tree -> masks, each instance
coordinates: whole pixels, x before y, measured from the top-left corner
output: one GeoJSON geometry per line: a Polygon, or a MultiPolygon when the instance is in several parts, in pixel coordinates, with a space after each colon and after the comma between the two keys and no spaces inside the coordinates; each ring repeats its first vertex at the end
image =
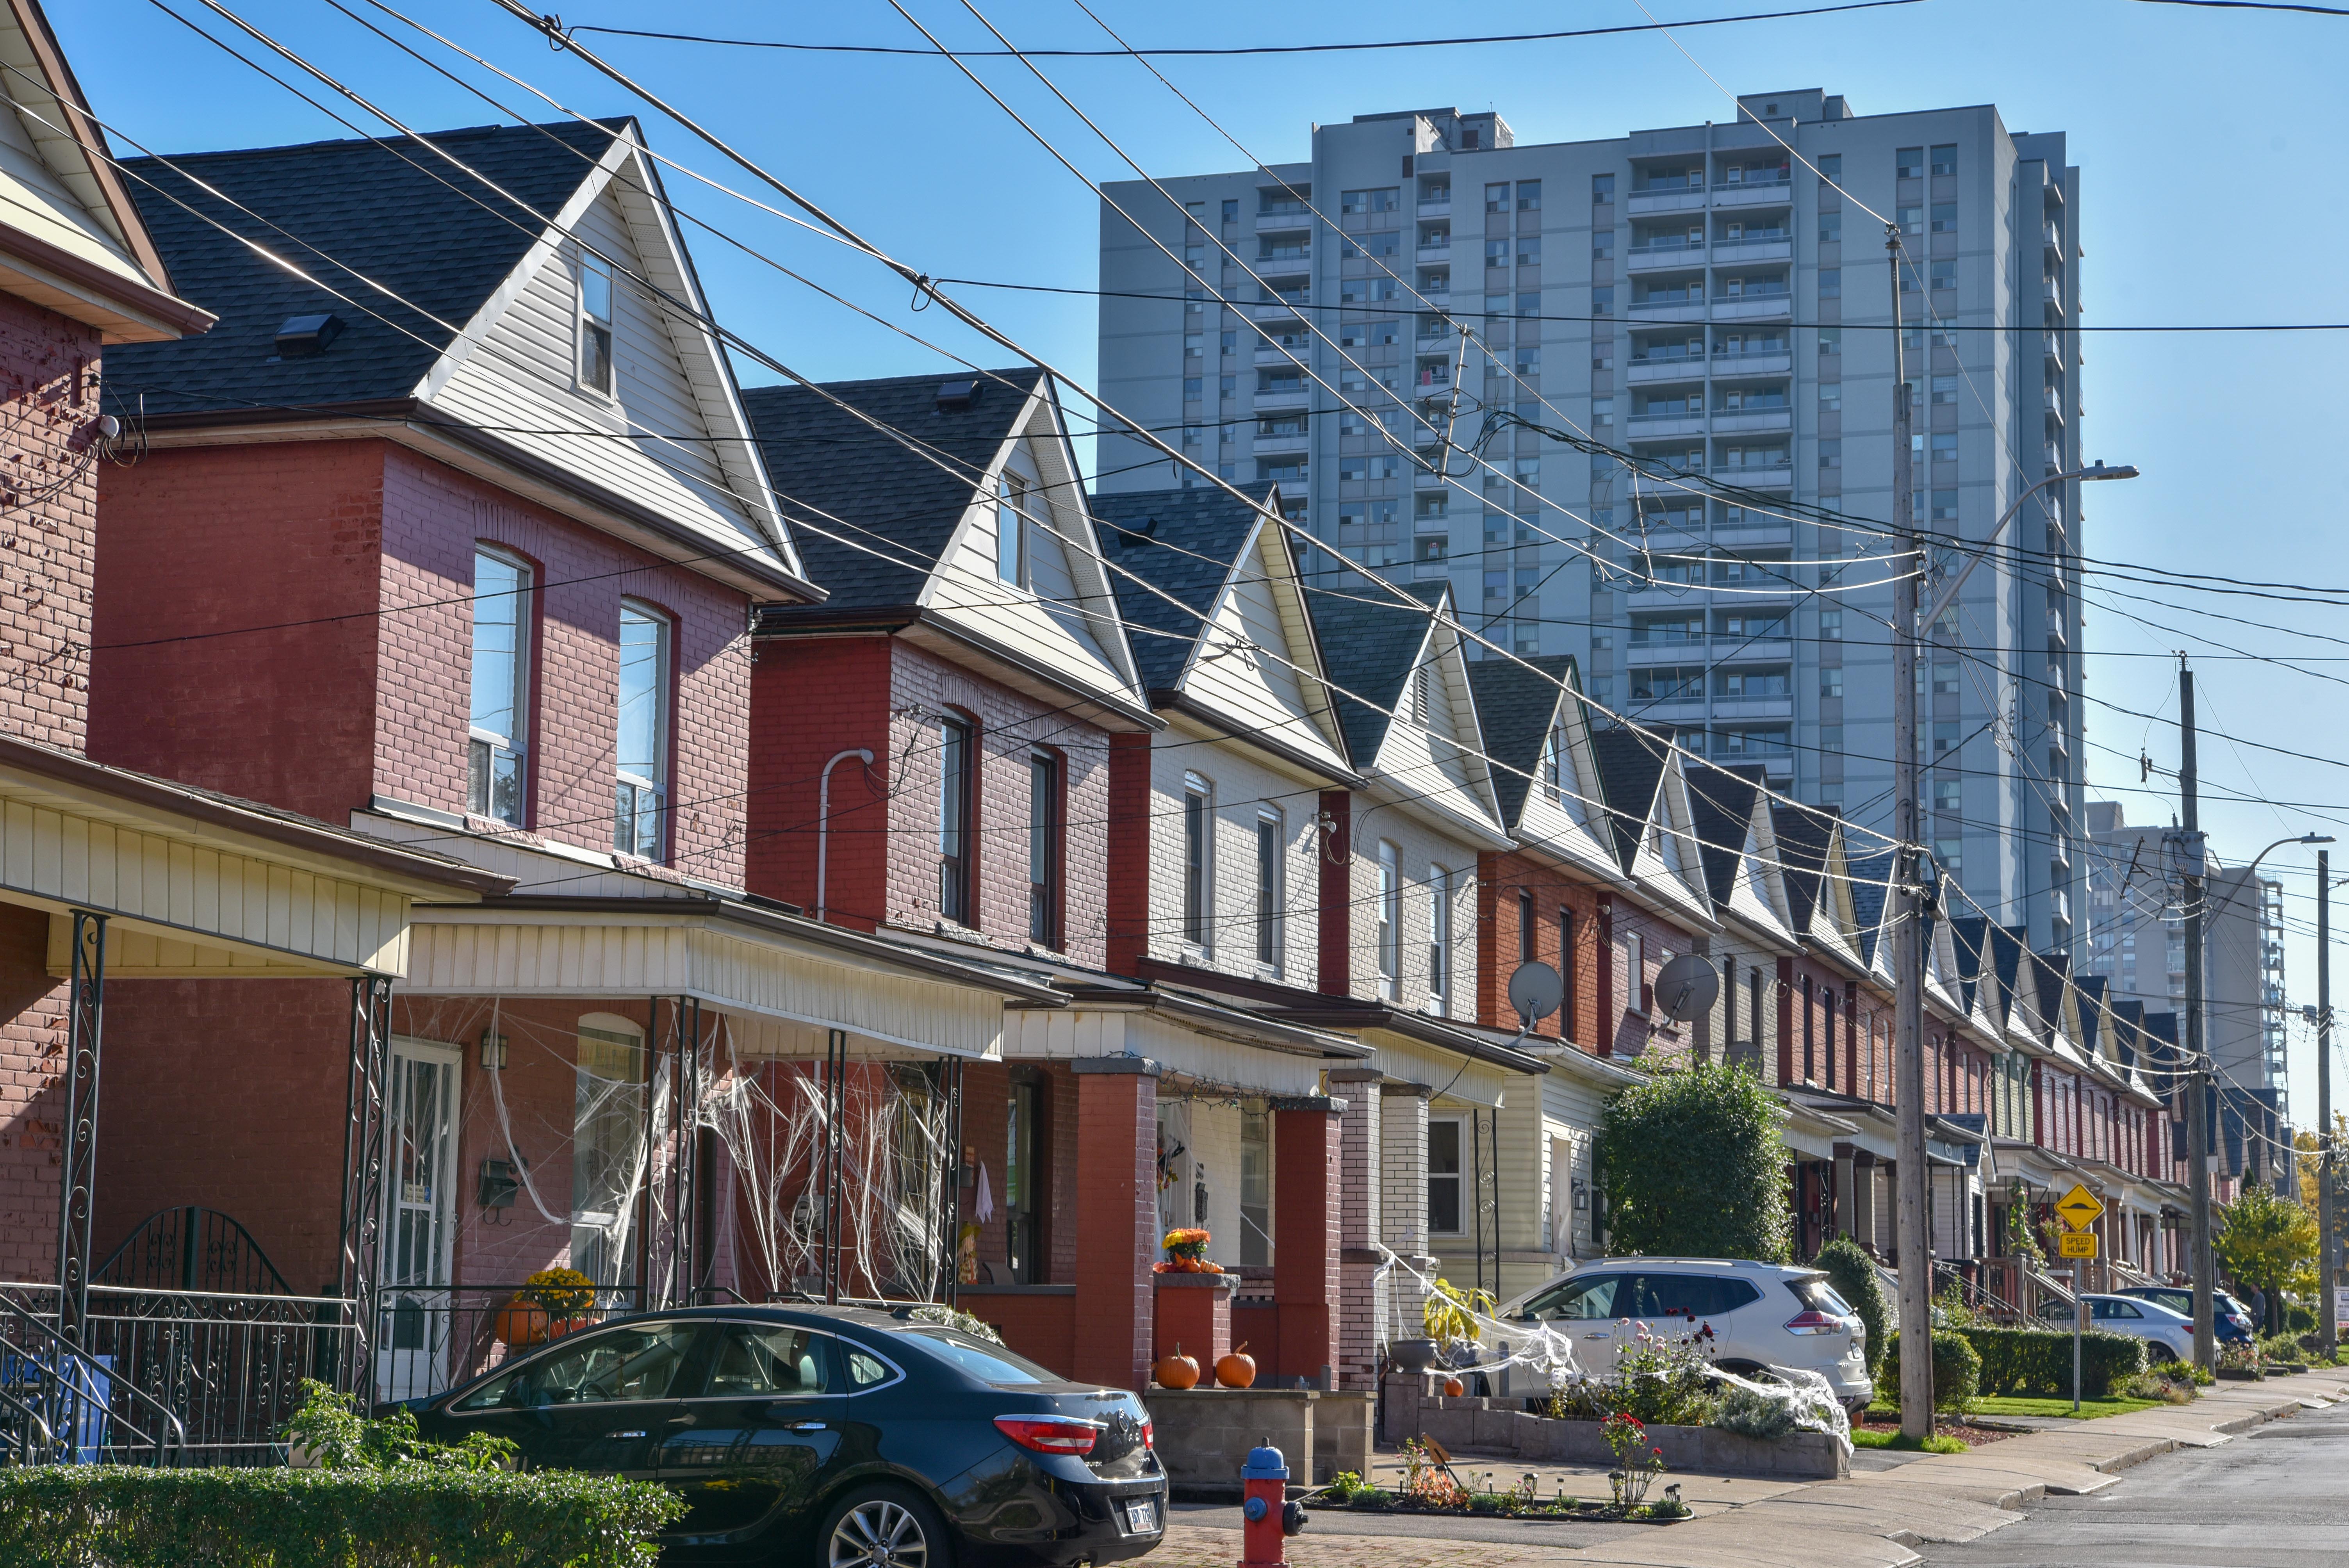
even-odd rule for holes
{"type": "MultiPolygon", "coordinates": [[[[2305,1157],[2296,1161],[2301,1204],[2313,1213],[2317,1212],[2319,1204],[2321,1148],[2319,1137],[2313,1130],[2296,1132],[2293,1140],[2295,1150],[2305,1157]]],[[[2333,1142],[2336,1152],[2349,1149],[2349,1113],[2336,1111],[2333,1142]]],[[[2349,1164],[2349,1159],[2336,1161],[2336,1182],[2342,1178],[2342,1164],[2349,1164]]]]}
{"type": "Polygon", "coordinates": [[[1892,1314],[1874,1263],[1850,1237],[1839,1235],[1827,1240],[1812,1260],[1813,1266],[1825,1271],[1833,1288],[1863,1320],[1867,1339],[1865,1353],[1871,1376],[1875,1375],[1889,1346],[1892,1314]]]}
{"type": "Polygon", "coordinates": [[[2315,1218],[2300,1204],[2279,1197],[2265,1185],[2247,1183],[2237,1202],[2228,1207],[2214,1244],[2220,1264],[2237,1281],[2254,1286],[2271,1298],[2287,1290],[2305,1294],[2314,1289],[2318,1237],[2315,1218]]]}
{"type": "Polygon", "coordinates": [[[1666,1065],[1646,1082],[1619,1094],[1603,1115],[1597,1145],[1612,1252],[1783,1262],[1787,1256],[1789,1228],[1779,1104],[1751,1071],[1738,1064],[1666,1065]]]}

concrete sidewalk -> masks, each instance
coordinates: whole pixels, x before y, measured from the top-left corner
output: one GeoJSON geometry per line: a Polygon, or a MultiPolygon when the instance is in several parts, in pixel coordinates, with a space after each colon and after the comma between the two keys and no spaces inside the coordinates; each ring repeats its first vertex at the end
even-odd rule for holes
{"type": "MultiPolygon", "coordinates": [[[[2161,1453],[2217,1445],[2269,1420],[2349,1398],[2343,1372],[2330,1368],[2253,1384],[2220,1383],[2189,1407],[2166,1407],[2013,1437],[1962,1455],[1904,1455],[1896,1466],[1818,1483],[1671,1475],[1697,1516],[1675,1526],[1598,1525],[1322,1512],[1287,1548],[1293,1568],[1527,1568],[1542,1564],[1622,1565],[1626,1568],[1899,1568],[1920,1562],[1918,1545],[1970,1541],[2019,1520],[2021,1508],[2045,1496],[2092,1495],[2116,1485],[2118,1472],[2161,1453]]],[[[1155,1568],[1230,1568],[1243,1557],[1237,1507],[1176,1507],[1164,1542],[1147,1561],[1155,1568]]],[[[1601,1473],[1461,1456],[1454,1467],[1465,1476],[1492,1471],[1503,1486],[1530,1468],[1542,1477],[1541,1492],[1604,1498],[1608,1486],[1601,1473]]]]}

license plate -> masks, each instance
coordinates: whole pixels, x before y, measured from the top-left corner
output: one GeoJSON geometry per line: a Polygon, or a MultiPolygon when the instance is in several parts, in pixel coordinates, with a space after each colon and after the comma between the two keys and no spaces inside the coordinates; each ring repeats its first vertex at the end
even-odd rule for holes
{"type": "Polygon", "coordinates": [[[1123,1511],[1125,1531],[1131,1534],[1154,1533],[1159,1528],[1156,1499],[1125,1500],[1122,1504],[1123,1511]]]}

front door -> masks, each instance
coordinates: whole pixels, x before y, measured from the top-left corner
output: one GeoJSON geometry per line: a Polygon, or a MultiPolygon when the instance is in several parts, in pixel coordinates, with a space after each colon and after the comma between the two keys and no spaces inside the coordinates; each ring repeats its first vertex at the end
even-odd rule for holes
{"type": "Polygon", "coordinates": [[[672,1529],[680,1542],[709,1545],[740,1543],[812,1506],[841,1459],[844,1402],[831,1336],[776,1323],[723,1325],[700,1393],[683,1401],[683,1417],[660,1446],[659,1480],[679,1493],[688,1511],[672,1529]]]}
{"type": "Polygon", "coordinates": [[[376,1398],[385,1402],[427,1395],[447,1386],[450,1312],[449,1284],[454,1227],[457,1053],[448,1047],[399,1038],[392,1043],[387,1109],[387,1133],[376,1377],[376,1398]]]}

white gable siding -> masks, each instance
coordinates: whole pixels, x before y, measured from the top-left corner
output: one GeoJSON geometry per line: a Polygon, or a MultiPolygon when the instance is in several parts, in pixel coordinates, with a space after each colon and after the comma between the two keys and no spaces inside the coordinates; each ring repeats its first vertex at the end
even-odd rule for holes
{"type": "MultiPolygon", "coordinates": [[[[128,253],[110,214],[95,211],[76,196],[45,158],[19,111],[0,112],[0,206],[7,222],[81,258],[137,282],[152,283],[128,253]]],[[[42,96],[20,77],[13,79],[7,96],[27,103],[42,96]]],[[[71,146],[53,126],[40,126],[40,135],[64,151],[71,146]]],[[[54,121],[59,117],[46,108],[42,117],[54,121]]]]}
{"type": "Polygon", "coordinates": [[[620,273],[648,271],[615,194],[608,187],[576,215],[572,230],[616,264],[613,294],[616,399],[582,387],[577,374],[580,246],[566,240],[542,245],[468,335],[419,390],[446,412],[492,428],[502,440],[641,505],[738,543],[756,534],[750,519],[766,504],[728,473],[699,400],[685,372],[667,310],[620,273]],[[569,429],[597,432],[575,435],[519,433],[569,429]]]}
{"type": "Polygon", "coordinates": [[[1482,738],[1475,733],[1465,665],[1457,638],[1439,624],[1432,632],[1395,701],[1395,712],[1379,748],[1376,769],[1397,789],[1432,810],[1463,818],[1498,835],[1500,827],[1488,769],[1480,754],[1482,738]],[[1426,671],[1423,718],[1418,697],[1421,667],[1426,671]]]}
{"type": "Polygon", "coordinates": [[[1260,544],[1243,556],[1227,588],[1210,613],[1203,640],[1181,682],[1184,694],[1225,718],[1235,731],[1262,735],[1298,753],[1340,769],[1346,765],[1325,726],[1333,723],[1317,682],[1309,707],[1306,682],[1295,666],[1312,667],[1311,647],[1298,635],[1301,629],[1284,614],[1260,544]],[[1198,655],[1233,649],[1208,659],[1198,655]]]}

